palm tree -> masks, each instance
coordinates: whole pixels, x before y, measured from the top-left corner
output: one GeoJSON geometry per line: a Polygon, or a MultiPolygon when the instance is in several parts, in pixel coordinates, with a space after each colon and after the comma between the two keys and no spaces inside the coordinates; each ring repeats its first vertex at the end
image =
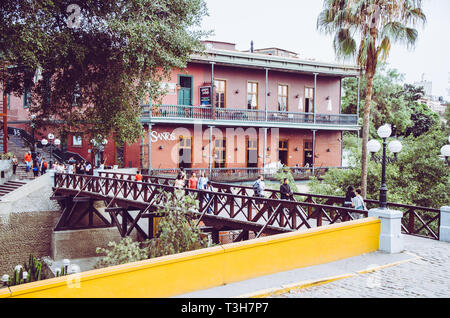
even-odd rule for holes
{"type": "Polygon", "coordinates": [[[324,0],[323,8],[317,20],[317,28],[327,34],[334,34],[333,46],[336,54],[339,58],[356,58],[356,62],[365,73],[367,84],[364,108],[362,142],[362,170],[361,183],[362,195],[366,197],[367,183],[367,168],[368,164],[367,145],[369,134],[370,114],[373,89],[373,79],[377,69],[377,64],[386,60],[388,56],[393,43],[399,43],[406,44],[409,49],[413,47],[418,37],[418,32],[414,27],[421,22],[425,25],[426,17],[422,9],[422,0],[324,0]],[[359,40],[359,47],[356,46],[359,40]]]}

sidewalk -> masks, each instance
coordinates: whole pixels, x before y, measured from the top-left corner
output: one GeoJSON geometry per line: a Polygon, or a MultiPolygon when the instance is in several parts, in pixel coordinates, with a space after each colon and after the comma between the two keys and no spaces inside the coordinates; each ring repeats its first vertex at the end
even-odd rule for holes
{"type": "Polygon", "coordinates": [[[450,297],[450,244],[433,240],[404,235],[405,245],[405,251],[397,254],[389,254],[381,252],[375,252],[329,263],[274,274],[204,290],[189,293],[177,296],[176,298],[215,298],[254,297],[280,297],[285,298],[316,297],[388,297],[392,296],[403,297],[416,297],[422,295],[426,297],[450,297]],[[418,292],[401,292],[407,284],[407,290],[416,288],[418,292]],[[416,283],[411,285],[412,280],[416,283]]]}

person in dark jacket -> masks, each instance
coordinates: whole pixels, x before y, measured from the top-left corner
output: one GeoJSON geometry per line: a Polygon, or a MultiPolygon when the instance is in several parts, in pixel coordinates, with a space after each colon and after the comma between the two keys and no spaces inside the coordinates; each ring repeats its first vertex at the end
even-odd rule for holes
{"type": "Polygon", "coordinates": [[[280,187],[281,199],[284,200],[290,200],[292,197],[292,192],[290,187],[288,183],[288,178],[286,178],[283,180],[283,184],[280,187]]]}
{"type": "Polygon", "coordinates": [[[354,190],[353,186],[349,186],[347,189],[346,195],[345,196],[344,207],[352,208],[354,207],[353,200],[352,200],[356,195],[354,191],[354,190]]]}

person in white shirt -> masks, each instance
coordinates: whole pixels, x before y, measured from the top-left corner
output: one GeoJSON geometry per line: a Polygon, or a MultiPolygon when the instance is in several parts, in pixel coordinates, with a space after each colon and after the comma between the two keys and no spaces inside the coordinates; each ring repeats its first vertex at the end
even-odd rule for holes
{"type": "MultiPolygon", "coordinates": [[[[355,195],[356,196],[352,198],[352,202],[355,209],[360,210],[367,210],[365,205],[363,197],[361,195],[362,192],[361,189],[357,189],[355,195]]],[[[360,218],[364,215],[357,213],[353,213],[354,217],[356,218],[360,218]]]]}

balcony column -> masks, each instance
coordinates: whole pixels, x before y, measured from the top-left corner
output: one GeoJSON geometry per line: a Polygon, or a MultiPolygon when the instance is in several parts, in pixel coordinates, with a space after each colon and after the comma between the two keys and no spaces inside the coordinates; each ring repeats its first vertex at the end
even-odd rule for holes
{"type": "Polygon", "coordinates": [[[267,110],[268,102],[268,73],[269,69],[267,68],[265,68],[265,101],[265,120],[267,123],[268,117],[268,108],[267,110]]]}
{"type": "MultiPolygon", "coordinates": [[[[316,122],[316,114],[317,98],[317,77],[318,73],[314,73],[314,110],[313,115],[314,125],[316,122]]],[[[314,161],[314,158],[313,159],[314,161]]]]}
{"type": "Polygon", "coordinates": [[[211,100],[212,118],[214,120],[216,120],[216,112],[214,100],[214,68],[215,62],[211,62],[211,100]]]}
{"type": "Polygon", "coordinates": [[[312,138],[312,154],[313,152],[312,157],[312,172],[314,176],[315,168],[315,144],[316,134],[316,130],[312,130],[313,135],[312,138]]]}
{"type": "Polygon", "coordinates": [[[151,124],[148,124],[148,172],[149,176],[151,172],[151,147],[152,143],[151,138],[152,128],[153,124],[149,123],[151,124]]]}
{"type": "Polygon", "coordinates": [[[265,169],[264,169],[266,164],[267,150],[267,129],[269,128],[263,128],[264,132],[263,147],[263,174],[265,174],[265,169]]]}
{"type": "Polygon", "coordinates": [[[209,126],[210,133],[209,136],[209,180],[211,180],[212,176],[212,159],[213,137],[212,133],[213,131],[214,126],[209,126]]]}

